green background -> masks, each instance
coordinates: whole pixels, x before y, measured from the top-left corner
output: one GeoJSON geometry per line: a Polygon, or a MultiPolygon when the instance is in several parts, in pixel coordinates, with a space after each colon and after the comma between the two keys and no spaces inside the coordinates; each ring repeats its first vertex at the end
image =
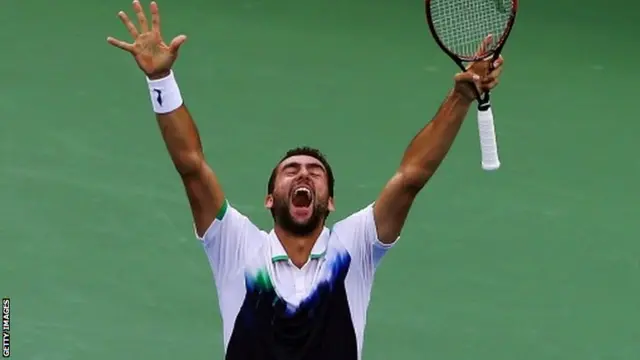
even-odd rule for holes
{"type": "MultiPolygon", "coordinates": [[[[600,0],[523,0],[515,28],[505,51],[505,73],[493,99],[503,167],[493,174],[481,171],[475,115],[471,115],[446,162],[415,204],[402,239],[381,265],[372,297],[365,346],[364,359],[513,360],[640,359],[640,254],[638,212],[640,165],[638,158],[637,66],[638,4],[627,0],[610,7],[600,0]]],[[[130,10],[130,1],[69,0],[65,1],[5,0],[1,3],[0,190],[0,295],[12,297],[12,358],[23,360],[104,359],[222,359],[221,326],[211,273],[202,249],[193,236],[187,202],[156,128],[143,76],[128,55],[105,44],[107,35],[129,38],[116,16],[118,9],[130,10]]],[[[450,86],[456,66],[437,49],[426,28],[422,1],[308,0],[162,0],[164,36],[189,35],[175,70],[185,97],[200,128],[209,161],[219,175],[231,201],[263,228],[271,223],[262,205],[269,170],[287,148],[306,143],[324,149],[337,173],[337,220],[372,201],[395,169],[410,138],[431,118],[450,86]]]]}

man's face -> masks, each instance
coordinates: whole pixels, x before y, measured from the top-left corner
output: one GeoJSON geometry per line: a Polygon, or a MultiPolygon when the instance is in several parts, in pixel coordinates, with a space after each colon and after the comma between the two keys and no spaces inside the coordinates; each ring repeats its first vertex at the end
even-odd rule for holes
{"type": "Polygon", "coordinates": [[[286,159],[278,166],[274,186],[273,194],[268,195],[265,203],[266,207],[274,211],[275,222],[285,230],[297,235],[306,235],[310,233],[323,223],[329,212],[334,210],[333,200],[329,195],[327,172],[321,162],[313,157],[305,155],[297,155],[286,159]]]}

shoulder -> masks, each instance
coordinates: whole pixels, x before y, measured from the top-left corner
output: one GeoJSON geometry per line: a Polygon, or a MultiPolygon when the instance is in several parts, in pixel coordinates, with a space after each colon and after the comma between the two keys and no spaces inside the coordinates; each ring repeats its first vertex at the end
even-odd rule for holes
{"type": "Polygon", "coordinates": [[[376,259],[381,256],[396,243],[384,244],[379,239],[374,213],[374,202],[370,204],[339,221],[334,225],[332,231],[342,244],[353,254],[365,254],[372,253],[376,259]]]}
{"type": "Polygon", "coordinates": [[[196,233],[197,238],[206,244],[212,242],[219,241],[226,238],[229,239],[260,238],[264,238],[268,235],[261,230],[246,216],[229,203],[225,201],[225,204],[219,213],[202,236],[200,236],[196,233]]]}
{"type": "Polygon", "coordinates": [[[375,224],[373,212],[373,203],[372,203],[342,219],[335,223],[332,229],[335,232],[342,233],[357,232],[362,229],[367,227],[373,225],[375,230],[375,224]]]}
{"type": "Polygon", "coordinates": [[[373,213],[373,204],[370,204],[335,223],[331,229],[332,237],[336,238],[352,253],[360,247],[377,242],[377,233],[373,213]]]}

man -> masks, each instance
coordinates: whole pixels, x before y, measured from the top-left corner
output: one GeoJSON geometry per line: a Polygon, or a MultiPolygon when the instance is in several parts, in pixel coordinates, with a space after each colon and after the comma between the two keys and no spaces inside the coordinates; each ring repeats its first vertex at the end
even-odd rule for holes
{"type": "Polygon", "coordinates": [[[152,103],[167,149],[182,180],[189,200],[197,236],[203,244],[213,271],[223,320],[226,360],[355,360],[361,358],[366,315],[375,269],[386,252],[397,240],[414,199],[436,170],[448,151],[478,91],[485,92],[496,86],[502,63],[500,58],[491,68],[486,61],[475,63],[466,71],[455,76],[455,85],[433,119],[410,143],[395,174],[386,185],[375,202],[337,223],[331,229],[325,228],[325,220],[334,209],[333,194],[334,179],[331,167],[319,151],[309,148],[299,148],[289,151],[274,168],[268,183],[265,205],[272,213],[275,228],[268,233],[260,230],[228,202],[215,174],[205,161],[197,129],[183,101],[171,69],[186,38],[183,34],[165,45],[160,34],[160,17],[157,4],[151,3],[151,25],[147,19],[139,2],[132,3],[140,26],[136,28],[123,11],[118,14],[135,41],[131,44],[110,37],[107,42],[132,54],[147,77],[152,103]]]}

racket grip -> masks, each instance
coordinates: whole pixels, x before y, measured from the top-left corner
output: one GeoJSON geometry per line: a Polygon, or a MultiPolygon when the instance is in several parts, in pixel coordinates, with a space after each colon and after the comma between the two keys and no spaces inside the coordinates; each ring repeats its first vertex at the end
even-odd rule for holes
{"type": "Polygon", "coordinates": [[[500,162],[499,157],[495,130],[493,113],[489,102],[481,105],[478,108],[477,119],[480,139],[481,153],[482,169],[488,171],[497,170],[500,166],[500,162]]]}

